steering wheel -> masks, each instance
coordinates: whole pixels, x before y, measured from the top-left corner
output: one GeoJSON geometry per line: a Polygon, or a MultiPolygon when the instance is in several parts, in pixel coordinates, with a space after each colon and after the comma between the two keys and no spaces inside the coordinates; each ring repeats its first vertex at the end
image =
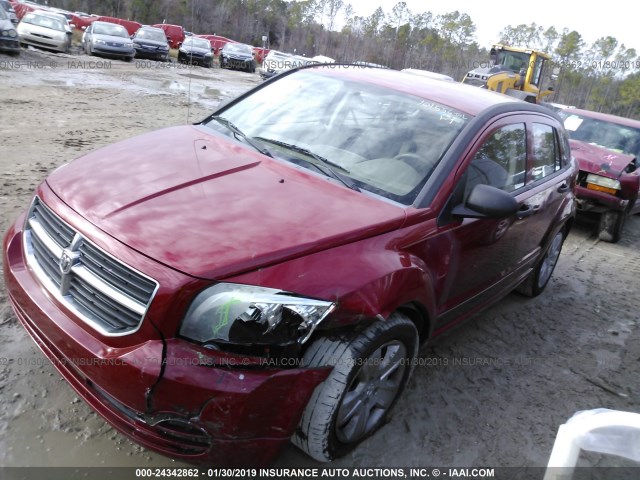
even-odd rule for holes
{"type": "Polygon", "coordinates": [[[399,154],[394,157],[394,160],[398,160],[403,162],[415,169],[418,172],[423,172],[426,166],[427,166],[424,158],[417,154],[413,153],[402,153],[404,154],[399,154]]]}

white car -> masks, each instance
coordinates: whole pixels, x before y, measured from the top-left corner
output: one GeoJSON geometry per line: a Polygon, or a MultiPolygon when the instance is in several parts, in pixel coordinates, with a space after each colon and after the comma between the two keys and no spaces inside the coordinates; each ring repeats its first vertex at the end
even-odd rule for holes
{"type": "Polygon", "coordinates": [[[17,27],[20,43],[64,52],[68,51],[71,45],[72,31],[65,16],[48,12],[34,11],[24,15],[17,27]]]}
{"type": "Polygon", "coordinates": [[[285,71],[305,65],[312,62],[312,60],[305,57],[280,52],[275,50],[271,50],[263,62],[262,68],[260,72],[261,77],[265,80],[285,71]]]}

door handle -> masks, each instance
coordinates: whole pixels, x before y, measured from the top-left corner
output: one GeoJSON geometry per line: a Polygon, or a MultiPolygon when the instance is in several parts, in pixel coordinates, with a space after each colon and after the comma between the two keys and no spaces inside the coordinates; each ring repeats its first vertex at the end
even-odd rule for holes
{"type": "Polygon", "coordinates": [[[534,207],[524,204],[526,205],[522,205],[520,209],[516,212],[516,217],[519,219],[525,218],[530,216],[537,212],[539,209],[538,207],[534,207]]]}
{"type": "Polygon", "coordinates": [[[564,183],[560,185],[557,190],[558,193],[565,193],[569,191],[570,190],[570,186],[566,183],[564,183]]]}

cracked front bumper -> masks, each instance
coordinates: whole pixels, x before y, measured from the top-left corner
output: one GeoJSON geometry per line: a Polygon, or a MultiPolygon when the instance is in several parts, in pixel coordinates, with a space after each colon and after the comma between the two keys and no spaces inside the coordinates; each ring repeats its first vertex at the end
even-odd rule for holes
{"type": "Polygon", "coordinates": [[[328,375],[330,369],[279,368],[263,367],[245,358],[202,348],[181,339],[148,338],[150,329],[144,329],[132,335],[128,345],[116,346],[112,343],[124,341],[104,338],[74,318],[72,314],[40,285],[24,260],[21,217],[9,230],[4,240],[4,275],[11,303],[18,319],[38,346],[79,395],[112,426],[133,440],[152,450],[171,457],[197,463],[225,466],[269,465],[288,442],[313,391],[328,375]]]}

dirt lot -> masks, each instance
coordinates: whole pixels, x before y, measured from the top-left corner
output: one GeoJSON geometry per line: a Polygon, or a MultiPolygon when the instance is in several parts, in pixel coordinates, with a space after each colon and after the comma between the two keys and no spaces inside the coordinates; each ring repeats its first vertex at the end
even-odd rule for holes
{"type": "MultiPolygon", "coordinates": [[[[640,412],[638,379],[640,375],[639,281],[640,275],[640,216],[630,219],[624,239],[616,246],[597,241],[592,233],[592,224],[580,222],[569,236],[547,292],[533,301],[514,294],[424,351],[414,377],[387,426],[333,467],[418,466],[545,466],[559,425],[577,411],[601,407],[640,412]]],[[[27,206],[35,186],[56,167],[97,147],[157,128],[197,121],[221,102],[260,82],[258,75],[199,68],[179,68],[153,62],[125,63],[113,60],[91,65],[97,59],[27,51],[18,59],[0,54],[0,227],[3,233],[21,209],[27,206]]],[[[114,431],[77,397],[35,346],[12,313],[3,284],[0,288],[0,466],[171,466],[179,463],[141,448],[114,431]]],[[[277,462],[280,467],[316,464],[291,446],[277,462]]],[[[580,464],[604,466],[631,465],[626,461],[614,456],[583,455],[580,464]]]]}

